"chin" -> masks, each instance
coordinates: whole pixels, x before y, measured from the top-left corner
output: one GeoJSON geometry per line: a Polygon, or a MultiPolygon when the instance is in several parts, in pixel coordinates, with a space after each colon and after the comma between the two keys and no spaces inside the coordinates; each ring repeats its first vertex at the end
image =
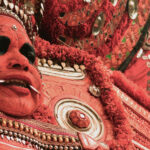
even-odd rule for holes
{"type": "Polygon", "coordinates": [[[8,114],[12,116],[17,116],[19,117],[24,116],[28,116],[32,114],[35,110],[37,107],[37,106],[34,101],[30,99],[30,100],[26,98],[21,98],[17,99],[12,99],[10,104],[10,99],[8,102],[8,99],[1,99],[1,103],[2,105],[0,107],[0,111],[4,113],[8,114]]]}

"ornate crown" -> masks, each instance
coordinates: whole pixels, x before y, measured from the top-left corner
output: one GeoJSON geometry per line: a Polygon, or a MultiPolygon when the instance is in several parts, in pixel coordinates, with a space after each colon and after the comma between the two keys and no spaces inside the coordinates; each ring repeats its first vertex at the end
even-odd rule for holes
{"type": "Polygon", "coordinates": [[[19,21],[26,30],[28,35],[32,42],[33,41],[34,41],[36,34],[37,36],[38,30],[38,25],[40,24],[40,20],[42,17],[44,9],[44,0],[40,0],[36,1],[32,0],[0,0],[0,14],[7,15],[12,17],[19,21]],[[37,16],[39,17],[36,17],[37,16]]]}

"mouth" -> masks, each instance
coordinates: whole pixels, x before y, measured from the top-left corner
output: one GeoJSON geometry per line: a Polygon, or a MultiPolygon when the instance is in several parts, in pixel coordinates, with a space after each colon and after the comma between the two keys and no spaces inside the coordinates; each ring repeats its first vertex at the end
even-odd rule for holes
{"type": "Polygon", "coordinates": [[[16,87],[28,89],[33,91],[39,94],[39,92],[33,85],[32,86],[30,82],[25,80],[19,79],[8,79],[4,80],[0,80],[0,84],[4,85],[5,86],[15,86],[16,87]]]}
{"type": "Polygon", "coordinates": [[[21,87],[25,88],[29,88],[29,84],[25,81],[20,80],[16,79],[13,79],[9,80],[1,80],[1,83],[4,85],[12,85],[21,87]]]}

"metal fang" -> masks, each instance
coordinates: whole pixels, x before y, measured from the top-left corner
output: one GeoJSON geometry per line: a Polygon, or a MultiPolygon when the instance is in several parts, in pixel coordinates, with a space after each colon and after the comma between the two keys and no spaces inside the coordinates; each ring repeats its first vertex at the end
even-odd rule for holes
{"type": "Polygon", "coordinates": [[[35,88],[31,85],[29,85],[30,88],[37,93],[40,94],[40,92],[35,88]]]}

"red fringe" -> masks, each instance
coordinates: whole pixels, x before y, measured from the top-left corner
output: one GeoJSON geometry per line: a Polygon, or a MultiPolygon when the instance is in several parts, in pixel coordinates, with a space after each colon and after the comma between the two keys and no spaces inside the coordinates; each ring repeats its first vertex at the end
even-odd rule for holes
{"type": "Polygon", "coordinates": [[[93,83],[100,88],[101,92],[101,96],[100,100],[103,105],[106,114],[114,126],[113,131],[115,139],[115,141],[110,141],[109,145],[111,150],[119,150],[124,149],[124,150],[128,149],[129,150],[132,144],[131,143],[132,136],[131,129],[122,105],[119,98],[117,96],[115,92],[114,94],[113,88],[112,81],[110,78],[110,74],[104,66],[101,60],[94,57],[96,56],[92,55],[89,55],[87,52],[76,49],[71,47],[69,48],[65,46],[54,45],[50,45],[50,43],[41,39],[37,37],[35,42],[35,46],[37,49],[37,56],[41,58],[47,58],[56,59],[60,61],[66,61],[66,60],[70,63],[84,64],[86,66],[86,70],[87,74],[93,83]]]}
{"type": "Polygon", "coordinates": [[[114,84],[127,94],[137,102],[144,107],[150,111],[150,97],[145,90],[140,87],[131,81],[126,78],[123,74],[124,73],[122,73],[118,71],[113,71],[112,77],[113,75],[114,84]]]}
{"type": "Polygon", "coordinates": [[[105,26],[111,20],[113,13],[115,9],[109,0],[105,0],[99,9],[99,10],[94,13],[89,20],[88,20],[83,24],[76,26],[69,26],[64,24],[60,21],[58,17],[60,12],[65,12],[74,11],[83,7],[88,3],[83,2],[83,0],[77,1],[79,0],[74,0],[69,3],[65,4],[61,4],[56,0],[52,1],[46,1],[45,4],[45,10],[43,20],[41,26],[42,24],[41,31],[41,36],[45,39],[52,42],[53,43],[57,43],[57,39],[59,36],[60,35],[64,35],[75,38],[82,38],[87,37],[91,35],[93,25],[97,16],[98,16],[100,12],[105,12],[106,17],[106,21],[105,26]]]}

